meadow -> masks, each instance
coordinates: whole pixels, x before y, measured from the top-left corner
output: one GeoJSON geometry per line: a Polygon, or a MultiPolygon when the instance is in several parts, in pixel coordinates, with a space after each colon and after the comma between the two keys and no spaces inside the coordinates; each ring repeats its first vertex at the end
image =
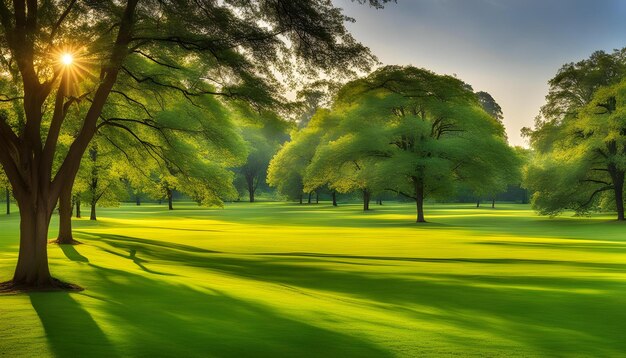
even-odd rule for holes
{"type": "MultiPolygon", "coordinates": [[[[86,288],[81,293],[45,292],[0,296],[0,356],[103,356],[189,357],[232,356],[329,356],[333,357],[458,356],[618,356],[626,352],[626,229],[609,215],[549,218],[538,216],[526,205],[502,204],[495,209],[456,204],[426,205],[427,224],[414,224],[414,205],[389,202],[363,213],[358,205],[303,205],[280,203],[232,203],[221,209],[200,208],[192,204],[181,204],[172,212],[164,205],[124,205],[120,208],[100,209],[98,221],[74,220],[75,238],[84,244],[73,246],[49,245],[50,266],[54,276],[86,288]]],[[[10,280],[17,256],[18,215],[0,217],[0,281],[10,280]]],[[[56,221],[51,226],[50,239],[56,235],[56,221]]]]}

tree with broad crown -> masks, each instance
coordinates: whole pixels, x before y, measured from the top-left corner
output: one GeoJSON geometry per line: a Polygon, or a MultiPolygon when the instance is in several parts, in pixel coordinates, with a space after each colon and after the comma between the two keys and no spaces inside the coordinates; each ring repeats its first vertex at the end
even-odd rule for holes
{"type": "Polygon", "coordinates": [[[579,109],[575,118],[571,118],[561,126],[558,137],[549,152],[538,153],[526,173],[526,183],[533,191],[532,204],[541,214],[556,215],[567,209],[573,210],[578,214],[584,214],[596,208],[606,207],[607,201],[613,203],[607,207],[617,212],[617,220],[624,221],[624,181],[626,170],[626,80],[617,84],[597,89],[589,104],[579,109]]]}
{"type": "MultiPolygon", "coordinates": [[[[470,183],[493,178],[515,166],[514,154],[504,138],[502,125],[481,108],[474,94],[462,81],[450,76],[442,76],[416,67],[386,66],[361,79],[350,82],[341,89],[330,116],[338,117],[335,138],[319,149],[313,162],[320,161],[340,167],[352,163],[365,163],[363,174],[373,187],[383,187],[416,201],[417,222],[425,222],[423,204],[426,197],[444,197],[453,193],[456,182],[470,183]]],[[[326,172],[332,172],[332,167],[322,166],[326,172]]]]}
{"type": "MultiPolygon", "coordinates": [[[[205,95],[229,98],[244,98],[258,106],[276,104],[279,83],[273,74],[280,71],[285,79],[318,75],[322,72],[345,73],[346,69],[366,69],[374,60],[366,48],[355,41],[345,28],[346,17],[327,0],[298,1],[276,0],[178,1],[156,0],[98,1],[53,1],[17,0],[9,4],[0,1],[0,31],[2,75],[15,85],[16,93],[0,93],[3,103],[24,109],[0,116],[0,162],[10,182],[21,214],[19,255],[13,279],[2,286],[4,290],[70,287],[51,277],[47,256],[47,234],[51,216],[62,189],[73,183],[82,158],[101,122],[115,123],[120,130],[131,131],[126,124],[136,122],[149,125],[153,109],[144,105],[138,93],[150,94],[166,103],[165,92],[176,92],[192,101],[205,95]],[[70,107],[81,104],[85,109],[67,152],[58,159],[57,146],[70,107]],[[106,116],[106,107],[112,97],[124,99],[128,106],[145,112],[143,117],[121,118],[106,116]]],[[[386,0],[369,0],[369,5],[380,6],[386,0]]]]}
{"type": "Polygon", "coordinates": [[[587,59],[574,63],[565,64],[549,82],[550,88],[540,115],[536,118],[534,128],[522,128],[522,134],[527,137],[535,153],[525,173],[525,185],[531,190],[533,207],[541,214],[556,215],[567,209],[583,214],[599,206],[601,201],[612,201],[618,220],[624,220],[623,199],[623,180],[624,172],[622,152],[622,80],[626,74],[626,48],[609,53],[597,50],[587,59]]]}

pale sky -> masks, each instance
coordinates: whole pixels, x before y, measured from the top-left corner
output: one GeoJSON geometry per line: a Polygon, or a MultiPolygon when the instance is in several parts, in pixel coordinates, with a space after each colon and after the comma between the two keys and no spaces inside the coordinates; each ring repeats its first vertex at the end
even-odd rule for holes
{"type": "Polygon", "coordinates": [[[563,64],[587,58],[595,49],[608,51],[626,46],[626,0],[397,0],[396,4],[387,4],[382,11],[347,0],[332,0],[336,5],[344,9],[343,13],[356,19],[356,23],[347,25],[357,40],[370,48],[383,64],[412,65],[429,69],[441,74],[456,74],[459,78],[472,85],[475,91],[488,91],[501,106],[510,143],[514,145],[525,145],[519,130],[525,126],[531,126],[547,93],[547,82],[563,64]]]}

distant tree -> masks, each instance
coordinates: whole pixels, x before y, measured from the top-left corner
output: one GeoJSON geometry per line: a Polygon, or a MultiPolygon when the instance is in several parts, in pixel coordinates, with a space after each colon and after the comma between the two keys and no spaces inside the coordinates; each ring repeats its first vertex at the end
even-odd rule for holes
{"type": "MultiPolygon", "coordinates": [[[[477,198],[477,207],[479,207],[482,198],[487,197],[491,200],[491,207],[495,209],[495,203],[497,195],[505,191],[510,184],[519,184],[521,181],[521,158],[517,158],[519,162],[515,162],[516,156],[509,156],[500,159],[506,161],[503,163],[494,162],[497,166],[506,165],[501,171],[495,168],[491,171],[492,175],[489,180],[480,180],[473,184],[474,191],[477,198]]],[[[504,117],[501,107],[488,92],[480,91],[475,93],[478,101],[484,111],[501,124],[504,117]]],[[[506,132],[502,132],[502,135],[505,140],[507,139],[506,132]]]]}
{"type": "Polygon", "coordinates": [[[284,143],[271,160],[268,167],[267,177],[267,181],[270,186],[274,187],[283,195],[292,200],[298,200],[302,205],[304,190],[304,176],[306,168],[314,154],[315,147],[318,139],[303,131],[292,133],[291,141],[284,143]]]}
{"type": "Polygon", "coordinates": [[[119,205],[120,197],[126,193],[121,176],[121,172],[116,162],[117,156],[113,149],[105,147],[96,140],[90,146],[82,163],[77,179],[85,182],[85,187],[88,189],[81,193],[81,197],[90,204],[90,220],[97,221],[97,206],[103,204],[107,206],[115,206],[119,205]]]}
{"type": "Polygon", "coordinates": [[[270,113],[265,113],[260,115],[266,118],[247,118],[241,126],[242,134],[243,138],[246,143],[248,153],[244,164],[236,169],[237,177],[236,179],[240,188],[247,193],[250,202],[255,202],[255,194],[260,185],[265,185],[267,173],[270,161],[279,149],[280,145],[288,139],[288,130],[289,124],[274,114],[270,113]]]}
{"type": "Polygon", "coordinates": [[[488,92],[480,91],[475,93],[481,106],[487,113],[495,119],[501,122],[504,118],[502,110],[500,106],[492,96],[488,92]]]}
{"type": "Polygon", "coordinates": [[[384,187],[416,201],[417,222],[425,222],[423,204],[426,197],[445,197],[452,193],[457,182],[493,181],[515,165],[513,150],[507,144],[503,135],[504,129],[502,125],[483,110],[472,91],[467,88],[463,82],[453,77],[437,75],[429,71],[412,67],[388,66],[376,71],[367,77],[349,83],[340,91],[331,116],[339,117],[336,130],[339,135],[315,156],[328,157],[327,163],[333,162],[340,168],[350,164],[361,169],[355,178],[363,177],[366,182],[374,187],[384,187]]]}
{"type": "Polygon", "coordinates": [[[305,171],[304,181],[305,185],[305,191],[309,192],[317,189],[326,186],[334,193],[347,193],[357,191],[361,193],[363,200],[363,211],[369,210],[369,206],[372,195],[378,188],[375,183],[371,172],[374,166],[372,158],[364,157],[355,157],[352,149],[344,146],[353,144],[345,138],[353,139],[350,135],[358,133],[358,129],[347,126],[340,122],[343,118],[328,110],[320,110],[313,118],[308,126],[303,132],[317,139],[315,143],[314,156],[310,159],[305,171]],[[342,138],[345,134],[349,136],[342,138]]]}
{"type": "Polygon", "coordinates": [[[555,215],[569,209],[582,214],[599,207],[602,201],[606,202],[608,194],[619,219],[624,221],[623,184],[624,171],[622,142],[626,127],[622,126],[623,86],[622,80],[626,75],[626,48],[608,54],[601,51],[594,52],[589,59],[564,65],[549,82],[550,86],[546,104],[542,107],[541,115],[536,118],[534,129],[524,128],[522,132],[529,140],[535,153],[525,175],[525,184],[532,192],[532,205],[540,214],[555,215]]]}

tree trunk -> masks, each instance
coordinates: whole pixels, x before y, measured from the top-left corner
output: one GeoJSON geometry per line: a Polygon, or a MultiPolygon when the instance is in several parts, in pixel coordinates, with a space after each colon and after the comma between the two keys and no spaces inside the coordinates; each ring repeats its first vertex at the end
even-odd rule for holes
{"type": "Polygon", "coordinates": [[[97,220],[96,210],[96,206],[97,204],[94,199],[91,203],[90,220],[95,221],[97,220]]]}
{"type": "Polygon", "coordinates": [[[363,192],[363,209],[364,211],[368,211],[369,210],[370,198],[370,192],[366,189],[364,189],[363,192]]]}
{"type": "Polygon", "coordinates": [[[615,194],[615,200],[617,212],[617,221],[625,221],[624,210],[624,201],[623,197],[624,181],[625,174],[624,171],[620,171],[613,167],[614,168],[609,168],[609,173],[611,176],[614,188],[615,194]]]}
{"type": "Polygon", "coordinates": [[[495,208],[496,197],[494,195],[492,198],[492,203],[491,207],[494,208],[495,208]]]}
{"type": "Polygon", "coordinates": [[[299,204],[303,204],[303,194],[300,194],[299,200],[299,204]]]}
{"type": "Polygon", "coordinates": [[[20,208],[20,246],[17,264],[12,283],[14,288],[26,287],[29,288],[47,288],[55,286],[55,282],[51,276],[48,266],[47,249],[47,235],[52,211],[45,203],[46,198],[39,198],[35,201],[37,205],[27,204],[28,200],[19,200],[18,204],[20,208]]]}
{"type": "Polygon", "coordinates": [[[10,190],[8,187],[4,190],[6,190],[6,214],[9,215],[11,214],[11,197],[10,190]]]}
{"type": "Polygon", "coordinates": [[[249,196],[249,202],[251,203],[255,202],[255,193],[254,178],[250,178],[247,176],[246,175],[246,180],[248,188],[249,196]]]}
{"type": "Polygon", "coordinates": [[[319,204],[319,194],[316,190],[316,204],[319,204]]]}
{"type": "Polygon", "coordinates": [[[477,200],[476,204],[476,208],[479,208],[480,206],[480,200],[477,200]]]}
{"type": "Polygon", "coordinates": [[[76,214],[76,218],[81,218],[81,199],[80,194],[77,194],[75,197],[76,214]]]}
{"type": "Polygon", "coordinates": [[[417,213],[417,217],[416,222],[418,223],[422,223],[426,222],[424,215],[423,202],[424,204],[424,188],[423,181],[419,180],[415,180],[415,188],[417,213]]]}
{"type": "Polygon", "coordinates": [[[332,204],[334,207],[338,206],[337,204],[336,195],[336,191],[333,191],[332,194],[332,204]]]}
{"type": "Polygon", "coordinates": [[[76,244],[77,242],[73,239],[72,230],[72,225],[71,221],[72,217],[72,186],[67,184],[61,191],[59,199],[59,231],[57,239],[54,243],[61,244],[76,244]]]}
{"type": "Polygon", "coordinates": [[[308,197],[308,204],[311,204],[312,200],[311,202],[312,196],[312,192],[309,192],[308,197]]]}
{"type": "Polygon", "coordinates": [[[141,205],[141,200],[139,195],[136,195],[136,205],[139,206],[141,205]]]}
{"type": "Polygon", "coordinates": [[[168,188],[166,190],[166,194],[168,201],[168,210],[174,210],[173,205],[173,194],[172,189],[168,188]]]}

